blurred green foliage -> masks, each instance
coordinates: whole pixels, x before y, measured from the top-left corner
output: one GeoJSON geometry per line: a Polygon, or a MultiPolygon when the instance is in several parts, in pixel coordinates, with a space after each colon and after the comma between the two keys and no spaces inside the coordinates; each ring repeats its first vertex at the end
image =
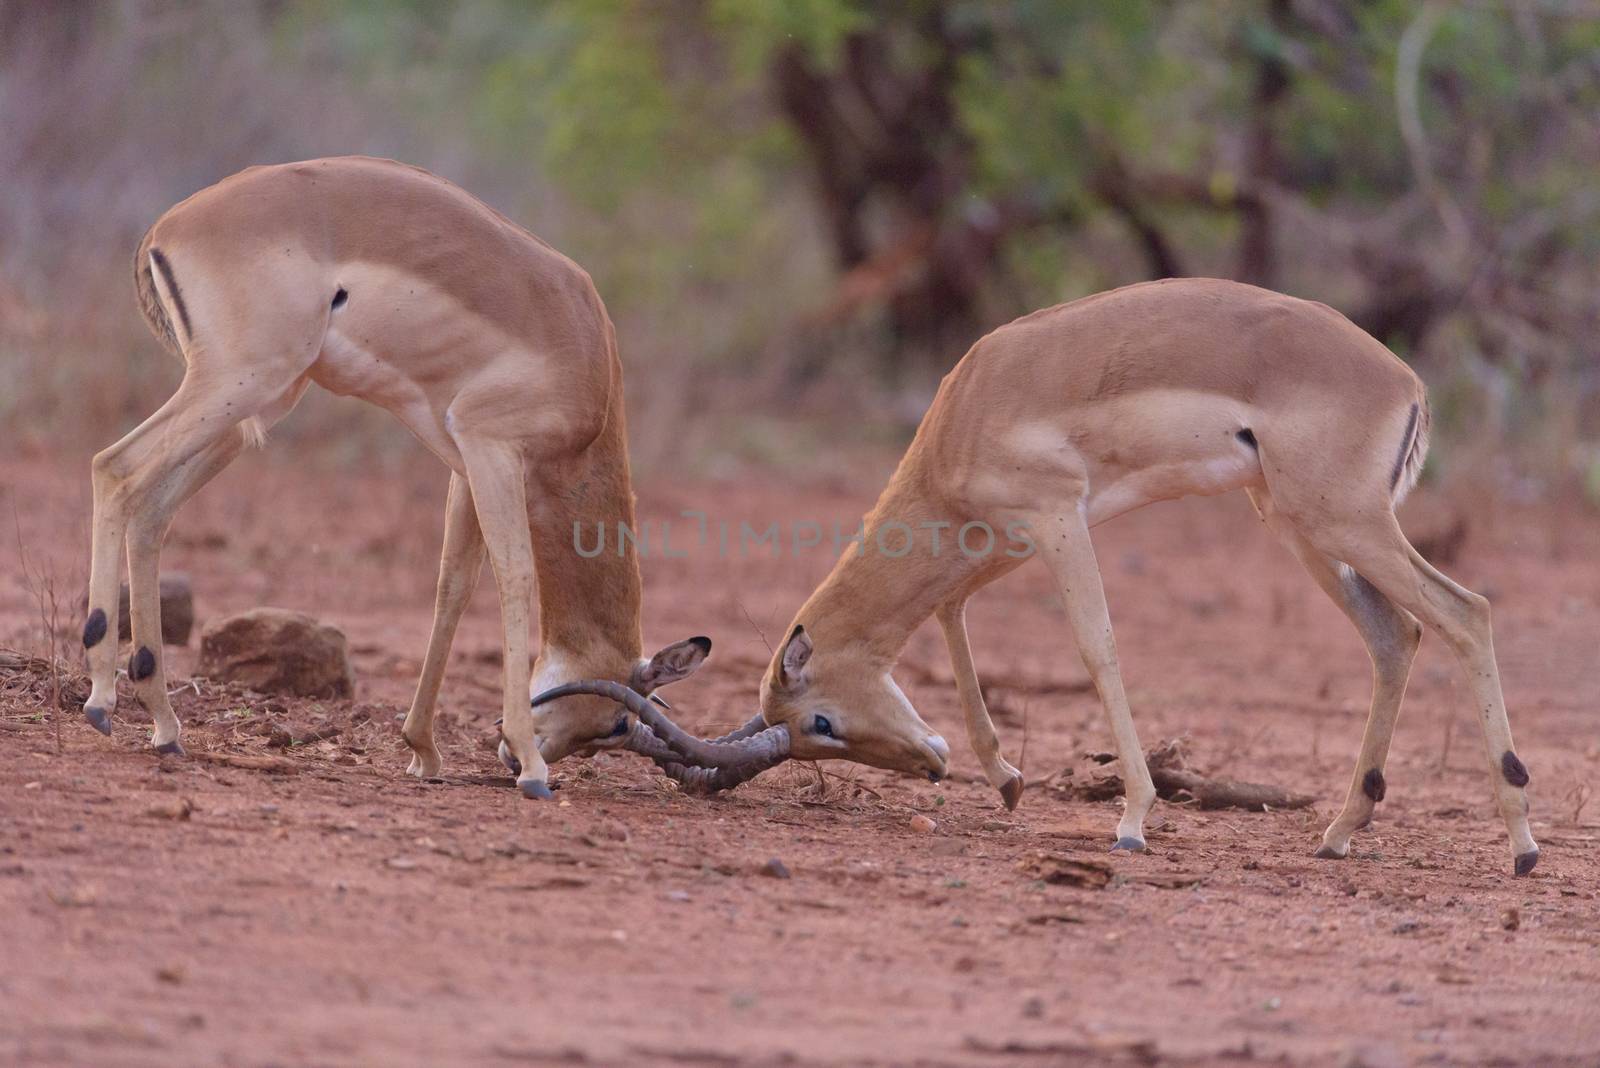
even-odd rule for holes
{"type": "MultiPolygon", "coordinates": [[[[47,307],[56,288],[32,276],[42,261],[82,273],[112,233],[127,247],[165,205],[247,163],[349,151],[399,155],[458,180],[585,263],[620,324],[632,388],[676,425],[729,377],[845,394],[913,419],[933,382],[981,332],[1037,307],[1164,273],[1228,275],[1332,303],[1417,365],[1436,387],[1442,432],[1546,428],[1560,440],[1529,462],[1591,479],[1600,408],[1600,6],[1577,0],[1236,0],[1228,2],[1041,0],[254,0],[250,2],[32,5],[1,0],[0,119],[20,133],[0,155],[9,193],[0,218],[14,238],[0,249],[0,283],[47,307]]],[[[105,278],[125,287],[120,254],[105,278]]]]}

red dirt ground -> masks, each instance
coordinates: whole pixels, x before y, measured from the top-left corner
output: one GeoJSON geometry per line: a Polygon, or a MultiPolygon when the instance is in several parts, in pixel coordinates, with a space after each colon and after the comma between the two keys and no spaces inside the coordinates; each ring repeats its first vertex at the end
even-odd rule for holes
{"type": "MultiPolygon", "coordinates": [[[[1353,631],[1236,497],[1152,507],[1096,532],[1127,681],[1145,744],[1184,734],[1196,767],[1314,793],[1317,811],[1249,814],[1158,804],[1147,856],[1106,855],[1118,806],[1074,800],[1061,784],[1109,741],[1043,568],[1027,566],[974,601],[970,628],[1007,750],[1032,783],[1015,815],[975,776],[937,628],[918,631],[898,675],[926,718],[952,740],[954,779],[939,785],[846,766],[783,768],[713,801],[684,796],[637,758],[615,755],[558,764],[558,803],[533,804],[508,788],[490,749],[499,688],[497,610],[486,579],[456,643],[440,724],[448,782],[413,782],[397,729],[426,644],[445,477],[429,466],[395,479],[306,470],[281,451],[244,459],[179,517],[163,567],[192,573],[201,620],[265,603],[311,611],[349,634],[359,679],[358,702],[267,701],[206,684],[175,697],[192,753],[264,755],[266,724],[344,727],[335,739],[289,750],[290,773],[155,757],[145,746],[148,719],[125,697],[112,741],[95,734],[73,710],[59,733],[14,677],[0,705],[0,1061],[9,1064],[1232,1064],[1600,1064],[1600,799],[1600,639],[1600,520],[1528,507],[1476,511],[1454,577],[1494,598],[1498,651],[1544,856],[1531,878],[1515,880],[1474,723],[1447,654],[1426,639],[1388,768],[1389,796],[1345,863],[1310,858],[1347,785],[1369,695],[1369,666],[1353,631]],[[1060,857],[1110,865],[1110,885],[1084,889],[1039,878],[1060,857]],[[918,811],[937,820],[931,835],[907,827],[918,811]],[[793,878],[762,874],[776,856],[793,878]]],[[[749,715],[766,650],[833,557],[646,560],[646,639],[651,646],[703,631],[718,641],[712,661],[670,695],[683,722],[710,732],[749,715]]],[[[16,538],[61,586],[65,630],[75,632],[87,550],[87,466],[13,460],[0,467],[0,514],[6,518],[0,645],[40,652],[36,611],[18,576],[16,538]]],[[[870,502],[883,469],[798,491],[777,476],[642,489],[641,515],[659,521],[694,506],[731,519],[853,521],[870,502]]],[[[1424,498],[1406,518],[1415,530],[1446,523],[1451,507],[1424,498]]],[[[195,641],[170,655],[175,679],[193,667],[195,641]]]]}

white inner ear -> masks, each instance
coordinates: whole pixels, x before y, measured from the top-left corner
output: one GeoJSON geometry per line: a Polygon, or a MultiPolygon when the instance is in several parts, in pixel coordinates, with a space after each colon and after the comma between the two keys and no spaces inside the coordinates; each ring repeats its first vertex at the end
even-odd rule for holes
{"type": "Polygon", "coordinates": [[[813,646],[809,637],[802,629],[797,628],[785,647],[781,661],[782,675],[782,682],[791,689],[803,685],[805,681],[804,672],[813,650],[813,646]]]}
{"type": "Polygon", "coordinates": [[[705,660],[706,653],[693,642],[686,641],[672,644],[660,651],[648,661],[642,662],[634,671],[635,689],[643,693],[648,693],[654,689],[680,680],[693,673],[705,660]]]}

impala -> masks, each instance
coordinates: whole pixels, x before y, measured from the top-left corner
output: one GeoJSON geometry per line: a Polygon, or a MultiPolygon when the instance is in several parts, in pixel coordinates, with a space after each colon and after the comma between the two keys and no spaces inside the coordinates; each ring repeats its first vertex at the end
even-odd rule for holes
{"type": "MultiPolygon", "coordinates": [[[[745,733],[767,739],[714,769],[667,765],[669,772],[701,789],[724,789],[785,758],[843,758],[938,778],[946,773],[948,746],[922,721],[890,674],[914,628],[932,614],[944,630],[971,745],[1008,808],[1020,801],[1023,778],[1001,753],[968,646],[963,609],[973,593],[1023,562],[1012,554],[950,551],[949,528],[980,522],[994,529],[1024,529],[1058,587],[1073,636],[1109,719],[1127,791],[1114,849],[1143,850],[1143,822],[1156,796],[1126,699],[1090,529],[1116,516],[1158,500],[1245,489],[1261,517],[1357,628],[1374,663],[1375,691],[1354,775],[1340,814],[1326,830],[1316,856],[1341,859],[1386,792],[1383,768],[1422,625],[1440,635],[1459,660],[1483,728],[1498,807],[1509,831],[1516,874],[1527,874],[1539,858],[1527,818],[1527,770],[1515,753],[1493,652],[1488,601],[1437,572],[1405,539],[1393,510],[1419,476],[1427,450],[1429,411],[1421,380],[1386,348],[1329,307],[1228,281],[1184,278],[1131,286],[1027,315],[981,339],[946,378],[904,459],[866,521],[865,552],[847,552],[797,615],[760,685],[761,721],[745,733]],[[873,552],[876,533],[891,524],[913,536],[909,552],[873,552]]],[[[690,763],[712,764],[716,747],[656,723],[656,733],[690,763]]],[[[636,709],[645,702],[616,688],[578,683],[552,694],[607,692],[636,709]]]]}
{"type": "Polygon", "coordinates": [[[93,460],[94,507],[89,612],[83,635],[93,685],[84,713],[109,736],[117,697],[115,619],[121,548],[127,548],[133,650],[127,675],[154,722],[153,747],[180,754],[179,727],[165,688],[157,583],[162,539],[178,507],[291,410],[312,381],[337,394],[358,396],[390,411],[451,470],[434,621],[422,673],[403,730],[416,776],[435,777],[442,762],[432,734],[436,702],[453,636],[487,554],[497,582],[503,622],[503,739],[525,795],[548,797],[547,764],[580,747],[622,746],[664,758],[674,754],[607,701],[585,696],[533,714],[529,693],[574,677],[618,680],[645,694],[694,670],[711,648],[704,637],[676,643],[647,661],[640,657],[640,573],[633,549],[580,560],[570,549],[573,524],[634,521],[620,363],[612,325],[588,275],[572,261],[455,186],[419,169],[383,159],[339,158],[248,169],[192,196],[164,214],[143,238],[133,264],[140,305],[150,327],[186,365],[178,390],[154,415],[93,460]],[[529,618],[536,564],[542,646],[530,681],[529,618]]]}

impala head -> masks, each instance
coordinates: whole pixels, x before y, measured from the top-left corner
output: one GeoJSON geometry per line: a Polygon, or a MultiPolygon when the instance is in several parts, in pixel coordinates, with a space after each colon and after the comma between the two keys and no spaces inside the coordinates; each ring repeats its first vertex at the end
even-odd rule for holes
{"type": "MultiPolygon", "coordinates": [[[[574,694],[539,705],[534,711],[540,753],[549,764],[576,751],[621,747],[627,743],[631,725],[628,713],[613,700],[584,694],[574,694]]],[[[680,680],[693,673],[705,660],[712,648],[711,639],[697,636],[667,645],[648,660],[639,659],[629,670],[626,686],[639,694],[648,696],[658,688],[680,680]]],[[[541,663],[540,678],[534,679],[535,692],[543,690],[542,679],[571,678],[568,667],[554,656],[541,663]]]]}
{"type": "Polygon", "coordinates": [[[803,759],[845,759],[940,780],[947,772],[948,746],[918,715],[883,667],[855,648],[846,648],[834,656],[816,655],[809,635],[798,625],[775,660],[761,691],[762,710],[736,731],[717,739],[702,739],[682,729],[639,689],[595,677],[561,685],[533,697],[534,709],[590,695],[607,698],[634,714],[636,722],[622,716],[613,724],[617,745],[650,757],[672,777],[692,790],[712,791],[730,788],[792,757],[803,759]]]}
{"type": "Polygon", "coordinates": [[[791,739],[791,756],[800,759],[844,759],[939,780],[947,773],[949,746],[918,714],[882,663],[854,644],[834,649],[816,647],[803,627],[797,625],[771,664],[761,689],[761,710],[766,723],[787,728],[791,739]]]}

